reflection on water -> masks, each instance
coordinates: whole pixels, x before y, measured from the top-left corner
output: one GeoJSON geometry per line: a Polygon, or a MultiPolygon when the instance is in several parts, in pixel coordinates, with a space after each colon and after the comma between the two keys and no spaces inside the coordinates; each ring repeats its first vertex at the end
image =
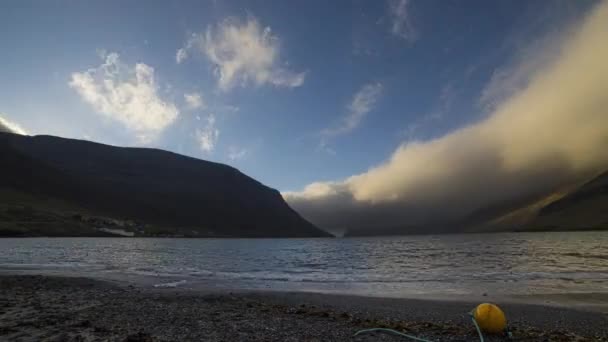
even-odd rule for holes
{"type": "Polygon", "coordinates": [[[531,294],[608,292],[608,232],[560,232],[556,233],[517,233],[334,239],[162,239],[140,238],[69,238],[0,239],[0,269],[23,270],[39,273],[73,274],[112,279],[125,279],[180,286],[210,286],[240,288],[265,288],[349,293],[390,296],[403,296],[415,294],[531,294]]]}

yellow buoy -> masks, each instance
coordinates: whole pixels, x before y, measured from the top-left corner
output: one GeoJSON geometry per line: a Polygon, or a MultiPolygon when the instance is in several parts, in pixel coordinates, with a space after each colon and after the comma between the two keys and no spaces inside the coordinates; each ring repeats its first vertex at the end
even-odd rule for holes
{"type": "Polygon", "coordinates": [[[476,307],[473,313],[474,318],[482,331],[489,333],[498,333],[504,331],[507,323],[505,315],[501,309],[497,306],[493,304],[487,303],[483,303],[476,307]]]}

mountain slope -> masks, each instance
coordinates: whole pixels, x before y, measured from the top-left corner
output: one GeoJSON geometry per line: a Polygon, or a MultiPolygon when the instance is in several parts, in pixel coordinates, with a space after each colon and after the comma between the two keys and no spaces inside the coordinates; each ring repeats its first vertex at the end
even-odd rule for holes
{"type": "Polygon", "coordinates": [[[87,214],[122,220],[134,220],[156,227],[163,227],[165,234],[205,236],[264,237],[307,237],[328,235],[302,218],[285,203],[279,192],[260,183],[229,166],[188,157],[161,150],[137,148],[121,148],[84,141],[47,136],[30,137],[0,132],[0,189],[10,194],[23,194],[18,198],[34,199],[33,208],[39,210],[40,198],[47,204],[49,199],[76,208],[80,208],[87,214]]]}
{"type": "Polygon", "coordinates": [[[541,209],[538,215],[528,226],[529,229],[608,229],[608,171],[601,174],[560,199],[549,204],[541,209]]]}

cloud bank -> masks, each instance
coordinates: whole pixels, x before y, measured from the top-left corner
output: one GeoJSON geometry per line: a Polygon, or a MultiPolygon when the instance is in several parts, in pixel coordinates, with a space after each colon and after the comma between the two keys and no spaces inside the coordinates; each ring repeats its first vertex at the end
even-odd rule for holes
{"type": "Polygon", "coordinates": [[[300,87],[304,82],[306,73],[291,71],[279,61],[280,43],[278,37],[272,34],[270,27],[262,28],[256,19],[249,17],[246,23],[234,18],[227,19],[215,26],[209,26],[206,32],[192,35],[185,45],[176,52],[176,62],[181,63],[189,57],[191,51],[199,52],[215,66],[215,73],[218,79],[218,87],[225,92],[238,85],[245,86],[249,84],[260,85],[268,84],[280,87],[300,87]]]}
{"type": "Polygon", "coordinates": [[[26,130],[16,123],[10,121],[0,116],[0,132],[11,133],[13,133],[23,135],[29,135],[26,130]]]}
{"type": "MultiPolygon", "coordinates": [[[[340,181],[312,183],[300,192],[284,193],[286,200],[305,217],[321,227],[332,230],[430,225],[463,218],[475,210],[518,198],[553,191],[557,186],[583,180],[608,168],[608,95],[608,45],[605,40],[608,29],[608,2],[602,2],[573,30],[561,37],[559,45],[550,47],[556,54],[549,62],[537,66],[526,82],[515,90],[507,89],[511,95],[494,107],[483,120],[433,140],[409,142],[398,147],[387,161],[365,172],[340,181]]],[[[529,70],[529,65],[523,60],[511,70],[529,70]]]]}
{"type": "Polygon", "coordinates": [[[135,133],[140,142],[145,143],[152,140],[178,117],[179,111],[175,104],[161,99],[158,93],[158,86],[155,80],[154,69],[146,64],[138,63],[131,67],[121,62],[117,53],[111,53],[106,55],[103,63],[99,66],[83,72],[76,72],[72,73],[69,86],[77,92],[83,100],[92,106],[96,111],[104,116],[120,123],[135,133]]]}

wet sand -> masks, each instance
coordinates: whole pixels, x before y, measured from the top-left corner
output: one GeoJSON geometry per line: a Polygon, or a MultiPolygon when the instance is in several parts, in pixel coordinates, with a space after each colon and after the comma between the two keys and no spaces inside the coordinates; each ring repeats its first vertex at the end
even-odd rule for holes
{"type": "MultiPolygon", "coordinates": [[[[378,333],[352,337],[357,330],[373,327],[388,327],[435,341],[478,341],[477,336],[467,313],[476,303],[468,302],[378,298],[302,293],[278,292],[190,291],[170,288],[164,289],[123,285],[91,279],[24,275],[2,275],[0,279],[0,341],[406,341],[402,338],[378,333]]],[[[578,307],[573,309],[517,303],[499,303],[506,313],[515,341],[608,341],[608,317],[605,312],[578,307]]],[[[509,341],[507,336],[486,336],[486,341],[509,341]]]]}

